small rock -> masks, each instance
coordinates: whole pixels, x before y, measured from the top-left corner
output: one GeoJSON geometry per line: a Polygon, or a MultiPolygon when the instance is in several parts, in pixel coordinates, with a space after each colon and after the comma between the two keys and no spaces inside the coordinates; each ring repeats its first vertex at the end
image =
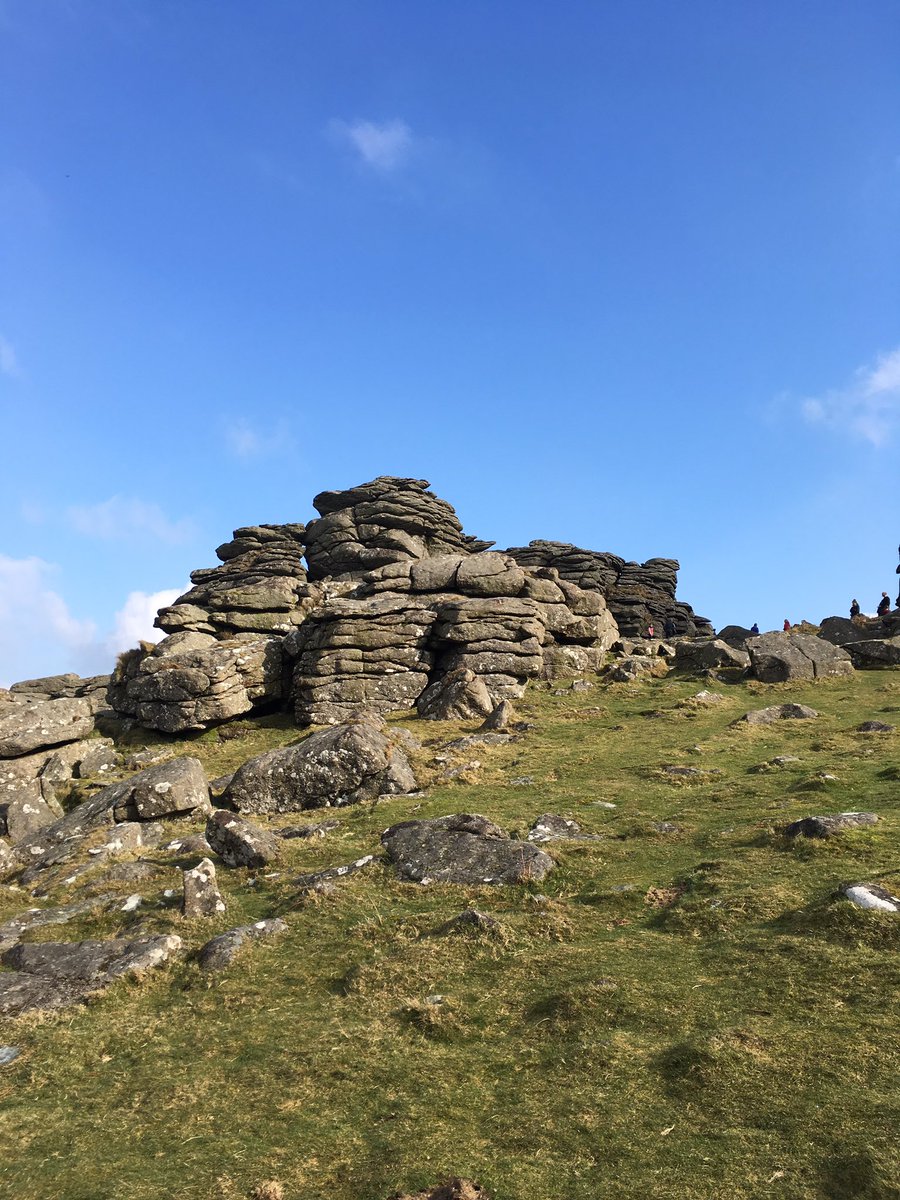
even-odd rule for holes
{"type": "Polygon", "coordinates": [[[9,1064],[19,1057],[21,1052],[20,1048],[11,1046],[0,1046],[0,1066],[4,1066],[9,1064]]]}
{"type": "Polygon", "coordinates": [[[400,879],[421,883],[503,884],[542,879],[554,866],[553,858],[533,845],[507,837],[497,825],[480,815],[461,813],[434,819],[400,822],[384,832],[381,839],[400,879]]]}
{"type": "Polygon", "coordinates": [[[276,862],[280,854],[278,840],[274,835],[255,826],[238,815],[225,810],[218,810],[209,817],[206,827],[206,838],[211,848],[230,867],[262,868],[276,862]]]}
{"type": "Polygon", "coordinates": [[[751,711],[738,718],[733,724],[739,724],[744,723],[752,725],[770,724],[780,720],[793,719],[810,719],[818,717],[817,711],[805,705],[788,703],[751,711]]]}
{"type": "Polygon", "coordinates": [[[203,858],[196,867],[183,872],[183,885],[184,891],[182,911],[186,918],[210,917],[225,912],[225,902],[217,886],[215,866],[209,858],[203,858]]]}
{"type": "Polygon", "coordinates": [[[283,933],[287,928],[286,922],[280,918],[272,918],[230,930],[213,938],[202,947],[198,954],[198,963],[202,971],[218,971],[228,967],[244,944],[249,940],[257,940],[283,933]]]}
{"type": "Polygon", "coordinates": [[[889,733],[894,731],[895,726],[876,720],[870,720],[860,724],[857,728],[857,732],[868,733],[889,733]]]}
{"type": "Polygon", "coordinates": [[[436,935],[476,933],[483,933],[496,937],[502,933],[502,926],[495,918],[474,908],[468,908],[449,920],[435,930],[436,935]]]}
{"type": "Polygon", "coordinates": [[[538,817],[531,827],[528,837],[529,842],[546,842],[556,840],[578,838],[581,834],[581,828],[575,820],[568,819],[556,814],[547,813],[538,817]]]}
{"type": "Polygon", "coordinates": [[[797,821],[787,826],[784,832],[789,837],[803,836],[811,838],[828,838],[849,829],[875,824],[879,819],[876,814],[869,812],[847,812],[838,814],[808,817],[797,821]]]}
{"type": "Polygon", "coordinates": [[[278,829],[274,831],[277,836],[283,839],[300,839],[323,838],[327,834],[340,826],[340,822],[335,820],[313,824],[309,824],[278,829]]]}
{"type": "Polygon", "coordinates": [[[374,855],[367,855],[349,864],[337,867],[328,868],[315,872],[302,875],[293,880],[301,890],[315,890],[320,885],[355,873],[372,864],[375,860],[374,855]]]}
{"type": "Polygon", "coordinates": [[[490,713],[479,728],[478,732],[506,732],[514,716],[513,706],[509,700],[502,700],[490,713]]]}
{"type": "Polygon", "coordinates": [[[681,827],[677,824],[673,822],[663,821],[653,822],[653,827],[656,832],[663,834],[676,834],[681,832],[681,827]]]}
{"type": "Polygon", "coordinates": [[[535,786],[535,779],[531,776],[524,776],[511,779],[508,784],[515,787],[528,786],[535,786]]]}
{"type": "Polygon", "coordinates": [[[900,911],[900,899],[878,885],[870,884],[841,884],[839,891],[852,903],[861,908],[895,913],[900,911]]]}

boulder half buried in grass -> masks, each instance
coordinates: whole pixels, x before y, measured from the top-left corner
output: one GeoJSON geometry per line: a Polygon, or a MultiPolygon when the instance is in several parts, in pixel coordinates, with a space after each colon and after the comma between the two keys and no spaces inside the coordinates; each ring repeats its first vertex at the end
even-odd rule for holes
{"type": "Polygon", "coordinates": [[[851,829],[872,825],[878,822],[878,816],[870,812],[853,811],[836,814],[812,816],[794,822],[786,827],[785,834],[790,837],[801,836],[812,838],[827,838],[851,829]]]}
{"type": "Polygon", "coordinates": [[[399,877],[405,880],[422,883],[491,884],[510,884],[542,879],[555,866],[552,858],[532,844],[508,837],[501,828],[481,815],[456,814],[434,819],[399,822],[384,832],[381,839],[399,877]]]}

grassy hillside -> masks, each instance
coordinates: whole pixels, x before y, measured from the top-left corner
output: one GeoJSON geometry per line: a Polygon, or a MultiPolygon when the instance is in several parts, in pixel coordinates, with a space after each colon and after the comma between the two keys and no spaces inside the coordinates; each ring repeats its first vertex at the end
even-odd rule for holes
{"type": "MultiPolygon", "coordinates": [[[[341,827],[320,841],[285,843],[285,865],[275,877],[219,868],[230,911],[220,921],[186,922],[162,895],[194,861],[145,851],[159,869],[151,879],[118,887],[145,895],[140,929],[179,932],[193,948],[218,931],[260,916],[284,915],[291,928],[280,940],[254,946],[224,974],[207,980],[189,960],[140,982],[122,982],[86,1008],[0,1026],[0,1041],[23,1047],[21,1058],[0,1070],[0,1194],[18,1199],[238,1200],[267,1178],[283,1182],[286,1200],[379,1200],[456,1173],[477,1178],[499,1200],[758,1199],[762,1197],[886,1200],[900,1196],[900,1053],[895,1010],[900,980],[900,917],[858,910],[833,895],[840,880],[900,881],[898,766],[899,735],[853,732],[867,718],[900,723],[900,672],[872,672],[816,686],[720,685],[720,702],[697,702],[698,681],[666,679],[559,695],[533,689],[518,708],[535,726],[519,744],[469,753],[483,764],[471,779],[429,788],[427,795],[336,812],[341,827]],[[549,846],[559,866],[540,886],[471,889],[401,884],[380,864],[341,883],[335,896],[303,902],[290,882],[292,875],[377,850],[380,831],[399,818],[479,812],[522,834],[543,811],[572,816],[597,839],[549,846]],[[857,808],[876,811],[881,824],[823,842],[787,843],[779,829],[799,816],[857,808]],[[741,729],[729,723],[747,709],[788,700],[814,705],[820,719],[741,729]],[[470,903],[499,919],[503,935],[433,936],[435,928],[470,903]],[[801,760],[760,774],[750,769],[782,753],[801,760]],[[700,768],[696,778],[666,774],[672,764],[700,768]]],[[[264,748],[299,736],[282,721],[269,718],[202,735],[187,745],[216,776],[264,748]]],[[[34,932],[37,941],[122,929],[120,917],[34,932]]],[[[421,739],[446,741],[462,727],[400,720],[421,739]]],[[[28,896],[5,888],[0,918],[27,907],[28,896]]]]}

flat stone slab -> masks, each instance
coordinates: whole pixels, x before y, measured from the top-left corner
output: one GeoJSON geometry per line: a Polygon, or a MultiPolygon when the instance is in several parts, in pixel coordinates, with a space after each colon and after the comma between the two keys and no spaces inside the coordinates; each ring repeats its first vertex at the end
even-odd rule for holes
{"type": "Polygon", "coordinates": [[[878,816],[870,812],[845,812],[845,813],[807,817],[792,823],[786,827],[785,834],[790,837],[801,836],[812,838],[825,838],[836,835],[850,829],[872,825],[878,822],[878,816]]]}
{"type": "Polygon", "coordinates": [[[10,758],[28,754],[34,751],[85,738],[94,729],[94,707],[87,698],[65,698],[40,702],[16,704],[0,716],[0,758],[10,758]]]}
{"type": "Polygon", "coordinates": [[[786,703],[748,712],[736,720],[733,724],[743,724],[758,725],[771,724],[781,720],[810,719],[818,717],[818,712],[810,707],[800,704],[786,703]]]}
{"type": "Polygon", "coordinates": [[[17,1015],[25,1012],[58,1009],[82,1002],[90,995],[106,988],[117,979],[127,974],[138,974],[167,962],[182,949],[182,939],[175,934],[126,940],[88,941],[73,943],[54,943],[20,944],[5,952],[0,959],[11,971],[0,974],[0,1015],[17,1015]]]}
{"type": "Polygon", "coordinates": [[[542,879],[555,865],[551,857],[530,843],[509,838],[500,827],[482,816],[473,814],[457,814],[429,820],[399,822],[384,832],[381,839],[400,879],[420,883],[509,884],[542,879]]]}

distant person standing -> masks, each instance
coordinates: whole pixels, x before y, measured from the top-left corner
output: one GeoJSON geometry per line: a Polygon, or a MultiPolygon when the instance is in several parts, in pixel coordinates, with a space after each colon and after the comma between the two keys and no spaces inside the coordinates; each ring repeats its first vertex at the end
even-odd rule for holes
{"type": "Polygon", "coordinates": [[[850,619],[857,618],[860,614],[860,606],[858,600],[854,598],[851,603],[850,610],[850,619]]]}
{"type": "Polygon", "coordinates": [[[664,622],[663,631],[666,639],[671,640],[677,636],[677,628],[674,621],[671,617],[667,617],[664,622]]]}
{"type": "Polygon", "coordinates": [[[751,634],[755,636],[759,635],[760,631],[758,623],[754,622],[750,630],[751,634]]]}
{"type": "Polygon", "coordinates": [[[883,591],[881,599],[876,610],[879,617],[883,617],[890,611],[891,603],[888,593],[883,591]]]}
{"type": "Polygon", "coordinates": [[[652,623],[648,625],[647,635],[648,639],[653,639],[655,635],[654,625],[652,623]]]}
{"type": "Polygon", "coordinates": [[[790,621],[785,617],[783,625],[783,632],[790,632],[792,628],[790,621]]]}

